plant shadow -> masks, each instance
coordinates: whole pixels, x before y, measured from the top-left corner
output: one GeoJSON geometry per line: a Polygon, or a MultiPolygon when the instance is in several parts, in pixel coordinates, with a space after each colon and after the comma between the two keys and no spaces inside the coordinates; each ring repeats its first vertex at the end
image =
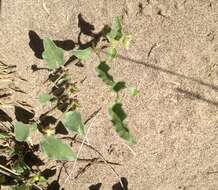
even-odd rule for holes
{"type": "Polygon", "coordinates": [[[100,189],[102,185],[102,183],[97,183],[99,184],[96,184],[89,186],[89,190],[100,190],[100,189]]]}
{"type": "Polygon", "coordinates": [[[15,106],[15,112],[16,120],[24,123],[27,124],[32,121],[33,117],[34,119],[35,112],[31,110],[32,111],[27,110],[22,107],[18,106],[15,106]]]}
{"type": "MultiPolygon", "coordinates": [[[[43,43],[43,41],[38,34],[34,31],[30,30],[28,34],[29,36],[29,45],[32,50],[33,51],[35,56],[40,59],[42,59],[42,54],[44,50],[43,43]]],[[[54,43],[59,47],[67,51],[69,51],[75,48],[75,43],[71,40],[63,40],[65,41],[58,40],[54,40],[54,43]]]]}
{"type": "Polygon", "coordinates": [[[112,186],[112,190],[128,190],[128,182],[126,178],[125,177],[121,177],[121,181],[122,181],[124,187],[121,186],[120,182],[117,183],[112,186]]]}
{"type": "Polygon", "coordinates": [[[63,187],[62,189],[58,181],[56,180],[55,179],[52,183],[51,182],[47,188],[47,190],[64,190],[63,187]]]}
{"type": "MultiPolygon", "coordinates": [[[[117,183],[112,186],[112,190],[128,190],[128,182],[126,178],[125,177],[121,177],[121,182],[122,180],[123,188],[119,181],[118,183],[117,183]]],[[[100,190],[102,185],[102,183],[96,183],[98,184],[94,184],[88,187],[89,189],[90,190],[100,190]]]]}
{"type": "Polygon", "coordinates": [[[3,122],[12,122],[12,118],[4,111],[1,109],[0,110],[0,121],[3,122]]]}
{"type": "MultiPolygon", "coordinates": [[[[81,13],[78,16],[78,26],[80,30],[80,31],[77,38],[77,43],[72,40],[62,40],[64,41],[58,40],[54,40],[54,43],[59,47],[67,51],[73,50],[77,45],[78,50],[79,49],[85,49],[89,47],[96,47],[101,38],[101,37],[105,36],[105,35],[110,29],[108,25],[105,25],[100,31],[96,33],[94,32],[95,28],[94,25],[85,20],[81,13]],[[82,43],[81,36],[84,35],[91,37],[92,39],[86,43],[82,43]]],[[[28,34],[29,38],[29,46],[32,50],[33,51],[36,58],[41,59],[42,59],[42,54],[44,50],[43,44],[43,40],[35,31],[31,30],[30,30],[28,34]]],[[[67,65],[76,60],[78,59],[74,56],[72,56],[66,61],[65,65],[67,65]]],[[[33,65],[31,70],[36,71],[42,69],[47,69],[45,68],[38,68],[37,65],[33,65]]],[[[84,65],[80,62],[78,62],[74,65],[81,67],[84,65]]]]}
{"type": "Polygon", "coordinates": [[[183,94],[185,98],[187,98],[191,100],[196,99],[200,101],[205,102],[211,105],[218,107],[218,102],[216,101],[211,100],[206,98],[198,93],[189,91],[187,90],[185,90],[181,88],[177,88],[174,90],[180,94],[183,94]]]}

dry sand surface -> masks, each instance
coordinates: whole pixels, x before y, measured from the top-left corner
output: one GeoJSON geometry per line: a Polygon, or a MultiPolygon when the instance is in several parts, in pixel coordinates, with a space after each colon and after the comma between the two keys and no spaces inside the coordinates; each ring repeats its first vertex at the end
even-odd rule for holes
{"type": "MultiPolygon", "coordinates": [[[[114,166],[119,175],[123,177],[128,190],[218,190],[218,0],[212,0],[2,0],[0,23],[0,60],[8,64],[15,64],[19,75],[28,81],[17,80],[15,84],[28,94],[17,93],[16,100],[24,100],[33,106],[37,117],[42,109],[36,99],[48,74],[46,70],[33,72],[31,68],[34,64],[40,67],[46,66],[39,55],[35,55],[33,49],[37,52],[37,34],[41,39],[47,36],[59,41],[70,40],[77,42],[80,29],[78,25],[78,15],[81,14],[84,20],[94,25],[94,32],[99,32],[105,24],[111,24],[114,16],[120,16],[125,30],[133,34],[133,39],[128,51],[119,51],[120,56],[118,60],[112,64],[112,73],[116,79],[123,79],[140,89],[140,96],[131,98],[123,94],[125,108],[128,114],[128,124],[138,141],[137,145],[131,147],[135,153],[134,155],[115,133],[107,116],[107,107],[113,97],[106,86],[96,77],[95,70],[96,58],[84,63],[84,67],[77,67],[73,62],[68,66],[72,72],[73,78],[78,81],[88,77],[80,86],[79,99],[82,105],[80,109],[85,119],[101,106],[102,109],[95,120],[88,136],[89,142],[104,155],[107,160],[121,164],[120,166],[114,166]],[[33,42],[30,47],[30,37],[33,42]]],[[[74,180],[80,168],[86,166],[87,162],[78,162],[71,180],[64,185],[66,190],[111,190],[119,190],[118,179],[110,169],[105,164],[92,164],[84,173],[74,180]]],[[[95,152],[85,148],[81,152],[81,158],[93,158],[97,156],[95,152]]],[[[63,170],[60,182],[62,186],[67,175],[63,170]]],[[[81,38],[85,43],[92,38],[83,34],[81,38]]],[[[67,172],[72,170],[73,163],[66,163],[67,172]]],[[[66,51],[66,57],[70,56],[70,51],[66,51]]],[[[73,45],[67,49],[72,49],[73,45]]]]}

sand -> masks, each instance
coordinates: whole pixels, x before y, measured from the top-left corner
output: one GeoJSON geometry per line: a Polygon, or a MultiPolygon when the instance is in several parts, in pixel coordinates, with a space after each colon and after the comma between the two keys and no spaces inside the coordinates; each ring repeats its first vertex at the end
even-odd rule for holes
{"type": "MultiPolygon", "coordinates": [[[[74,79],[79,81],[86,77],[88,78],[79,87],[80,91],[78,96],[82,106],[80,110],[85,119],[98,108],[103,107],[92,124],[88,138],[91,144],[104,155],[107,160],[121,164],[120,166],[113,166],[123,178],[128,190],[218,190],[218,184],[218,0],[93,0],[2,0],[0,23],[0,60],[17,66],[17,73],[28,81],[18,80],[14,82],[27,94],[17,93],[16,100],[24,101],[33,106],[36,118],[42,109],[37,101],[37,97],[43,89],[42,85],[49,73],[45,70],[33,72],[31,68],[34,64],[41,68],[45,66],[44,61],[36,57],[33,49],[40,50],[37,46],[37,41],[30,47],[30,31],[34,31],[40,38],[49,37],[58,41],[70,40],[76,42],[80,31],[78,27],[78,15],[81,14],[83,18],[94,26],[93,32],[99,32],[105,24],[111,24],[114,16],[121,16],[124,30],[132,34],[133,38],[128,51],[120,50],[118,60],[113,62],[111,71],[116,79],[122,79],[137,87],[140,91],[140,96],[132,98],[123,93],[124,107],[128,114],[128,121],[129,127],[137,139],[138,144],[132,147],[134,154],[129,149],[115,133],[107,116],[107,107],[114,98],[107,87],[96,77],[94,68],[97,60],[94,58],[84,63],[84,67],[78,67],[73,63],[68,66],[74,79]]],[[[80,169],[88,164],[85,162],[78,162],[70,181],[64,184],[67,174],[63,171],[59,182],[67,189],[80,190],[96,189],[105,190],[111,189],[115,190],[122,189],[118,184],[118,177],[104,164],[93,164],[84,171],[78,178],[74,179],[80,169]]],[[[84,147],[80,156],[82,158],[93,158],[99,156],[93,151],[84,147]]],[[[82,34],[81,38],[85,43],[92,38],[82,34]]],[[[70,172],[74,163],[67,163],[66,168],[70,172]]],[[[66,59],[70,56],[70,51],[65,52],[66,59]]],[[[74,145],[77,151],[78,146],[74,145]]]]}

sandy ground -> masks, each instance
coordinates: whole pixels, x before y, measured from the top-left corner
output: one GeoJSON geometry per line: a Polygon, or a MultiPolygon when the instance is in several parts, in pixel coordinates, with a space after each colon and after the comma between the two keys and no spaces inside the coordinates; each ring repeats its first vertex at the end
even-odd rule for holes
{"type": "MultiPolygon", "coordinates": [[[[36,57],[29,45],[30,40],[29,31],[35,31],[41,38],[48,36],[55,40],[72,40],[76,42],[80,30],[78,26],[78,16],[81,12],[84,19],[95,26],[95,32],[100,31],[105,24],[110,24],[114,16],[121,16],[125,30],[133,34],[133,39],[129,51],[120,51],[121,56],[112,66],[113,73],[116,79],[125,79],[140,90],[141,95],[135,98],[131,98],[125,95],[124,104],[129,116],[128,120],[129,126],[137,138],[138,144],[132,147],[136,155],[133,155],[126,145],[119,139],[113,130],[107,116],[106,110],[113,97],[109,91],[95,75],[94,69],[96,60],[94,58],[82,67],[76,67],[73,63],[69,66],[76,81],[88,77],[80,87],[79,99],[82,105],[80,109],[85,119],[101,106],[102,108],[93,125],[88,136],[90,143],[94,146],[110,161],[120,163],[122,166],[114,166],[118,173],[125,178],[129,190],[218,190],[218,184],[218,0],[212,0],[61,0],[2,0],[0,38],[0,60],[8,64],[16,64],[18,74],[29,81],[16,80],[16,84],[28,94],[17,94],[16,99],[24,100],[33,106],[37,116],[41,109],[36,100],[48,72],[43,70],[33,73],[31,67],[35,64],[40,67],[44,67],[44,62],[36,57]]],[[[105,164],[94,164],[75,180],[71,179],[72,185],[68,181],[65,185],[65,189],[82,190],[94,189],[107,190],[111,189],[116,190],[122,189],[117,185],[118,179],[105,164]]],[[[97,156],[95,152],[84,148],[81,155],[82,158],[92,158],[97,156]]],[[[78,170],[88,164],[79,162],[72,176],[77,174],[78,170]]],[[[66,175],[63,171],[60,183],[63,184],[66,175]]],[[[68,163],[68,172],[72,169],[72,163],[68,163]]],[[[85,41],[90,39],[83,35],[81,39],[85,41]]],[[[70,52],[66,50],[66,57],[70,56],[70,52]]]]}

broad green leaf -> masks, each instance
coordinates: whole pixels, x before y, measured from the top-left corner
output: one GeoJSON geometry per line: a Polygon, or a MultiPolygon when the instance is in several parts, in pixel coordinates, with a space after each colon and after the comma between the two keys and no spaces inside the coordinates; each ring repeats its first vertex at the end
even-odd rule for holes
{"type": "Polygon", "coordinates": [[[13,168],[13,169],[17,174],[21,174],[24,175],[28,174],[28,173],[30,170],[29,166],[23,161],[21,160],[19,160],[15,162],[12,168],[13,168]]]}
{"type": "Polygon", "coordinates": [[[73,111],[69,111],[64,114],[63,120],[62,122],[66,129],[70,132],[74,132],[78,134],[83,136],[85,134],[84,129],[84,124],[82,122],[81,116],[79,112],[73,111]]]}
{"type": "Polygon", "coordinates": [[[11,187],[10,186],[10,190],[30,190],[30,188],[31,190],[30,185],[26,184],[25,184],[18,186],[19,185],[11,187]]]}
{"type": "Polygon", "coordinates": [[[21,122],[17,122],[15,125],[15,131],[14,129],[15,135],[15,139],[20,142],[25,141],[26,141],[29,136],[30,132],[30,126],[29,124],[25,124],[21,122]]]}
{"type": "Polygon", "coordinates": [[[33,123],[35,124],[25,124],[21,122],[17,122],[15,125],[14,134],[15,132],[15,139],[20,142],[26,141],[32,132],[34,132],[37,128],[37,124],[33,123]]]}
{"type": "Polygon", "coordinates": [[[111,43],[112,40],[116,40],[119,41],[121,39],[123,34],[122,33],[122,27],[120,22],[120,18],[119,17],[115,17],[112,25],[111,30],[106,36],[111,43]]]}
{"type": "Polygon", "coordinates": [[[126,88],[126,83],[124,81],[120,81],[116,83],[112,86],[112,90],[115,92],[117,92],[121,91],[121,90],[126,88]]]}
{"type": "Polygon", "coordinates": [[[62,49],[57,47],[54,42],[50,39],[49,38],[45,38],[43,41],[44,51],[42,55],[43,59],[47,62],[47,65],[50,70],[53,70],[58,68],[62,65],[64,64],[64,53],[62,49]]]}
{"type": "Polygon", "coordinates": [[[104,82],[108,85],[112,86],[114,83],[113,77],[107,72],[111,69],[110,68],[106,63],[107,62],[100,62],[100,63],[96,68],[96,72],[98,77],[100,77],[103,81],[104,82]]]}
{"type": "Polygon", "coordinates": [[[110,47],[107,52],[107,55],[110,61],[117,57],[117,52],[116,48],[112,47],[110,47]]]}
{"type": "Polygon", "coordinates": [[[114,103],[109,109],[109,115],[111,120],[113,124],[113,126],[115,130],[118,134],[119,136],[125,140],[130,144],[136,144],[136,142],[134,138],[130,133],[129,129],[128,129],[126,124],[124,120],[125,120],[127,116],[123,109],[122,108],[122,104],[120,103],[114,103]]]}
{"type": "Polygon", "coordinates": [[[52,98],[52,96],[46,93],[39,96],[39,101],[41,104],[45,104],[51,100],[52,98]]]}
{"type": "Polygon", "coordinates": [[[47,155],[49,159],[54,160],[61,160],[72,161],[76,159],[76,156],[72,150],[70,146],[64,143],[59,139],[54,137],[55,136],[44,136],[42,141],[40,143],[40,148],[43,153],[47,155]]]}
{"type": "Polygon", "coordinates": [[[127,88],[129,94],[132,96],[136,96],[139,95],[139,91],[134,87],[130,86],[127,88]]]}
{"type": "Polygon", "coordinates": [[[90,57],[92,52],[92,47],[91,49],[90,47],[85,49],[79,50],[81,49],[75,50],[73,51],[73,55],[77,57],[78,59],[82,60],[86,60],[90,57]]]}

